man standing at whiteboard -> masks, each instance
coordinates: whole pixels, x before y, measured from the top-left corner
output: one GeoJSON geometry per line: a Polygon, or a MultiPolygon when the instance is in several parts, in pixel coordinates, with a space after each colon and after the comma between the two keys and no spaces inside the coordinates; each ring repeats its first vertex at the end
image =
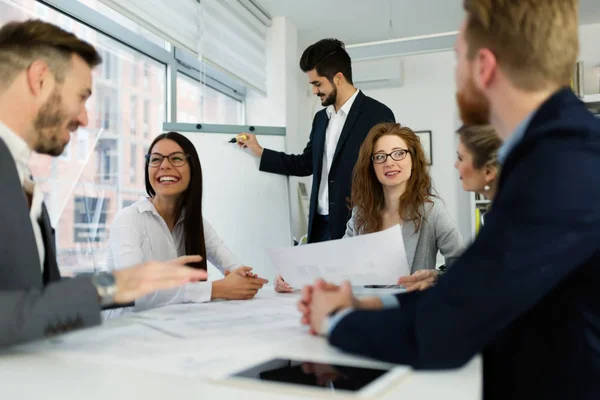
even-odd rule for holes
{"type": "Polygon", "coordinates": [[[306,176],[313,175],[308,226],[308,243],[313,243],[342,238],[350,212],[347,202],[351,192],[352,172],[358,156],[360,146],[372,127],[380,122],[396,122],[393,113],[387,106],[365,95],[353,85],[351,63],[351,59],[342,42],[335,39],[323,39],[310,46],[304,51],[300,60],[300,69],[307,74],[313,93],[321,99],[321,103],[325,108],[315,114],[309,140],[302,154],[293,155],[262,148],[254,135],[245,132],[246,138],[238,136],[238,146],[250,149],[255,156],[260,157],[260,171],[295,176],[306,176]]]}

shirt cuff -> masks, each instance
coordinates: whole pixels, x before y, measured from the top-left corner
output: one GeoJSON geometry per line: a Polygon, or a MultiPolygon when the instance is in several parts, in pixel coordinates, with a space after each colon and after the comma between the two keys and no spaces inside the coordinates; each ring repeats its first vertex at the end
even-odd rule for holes
{"type": "Polygon", "coordinates": [[[379,298],[382,304],[383,309],[394,308],[400,307],[400,303],[398,299],[395,295],[381,295],[383,296],[379,296],[379,298]]]}
{"type": "MultiPolygon", "coordinates": [[[[348,308],[332,316],[325,319],[322,327],[320,335],[329,337],[335,328],[344,317],[349,314],[355,310],[352,308],[348,308]]],[[[396,308],[400,306],[400,303],[396,296],[392,295],[383,295],[379,297],[382,303],[383,309],[390,308],[396,308]]]]}
{"type": "Polygon", "coordinates": [[[339,322],[347,315],[351,313],[355,309],[351,308],[348,308],[344,310],[337,313],[336,314],[325,319],[321,331],[322,329],[321,335],[324,336],[329,337],[339,322]]]}
{"type": "Polygon", "coordinates": [[[201,303],[210,302],[212,295],[212,280],[207,282],[201,282],[189,283],[185,285],[184,290],[184,302],[189,303],[201,303]]]}

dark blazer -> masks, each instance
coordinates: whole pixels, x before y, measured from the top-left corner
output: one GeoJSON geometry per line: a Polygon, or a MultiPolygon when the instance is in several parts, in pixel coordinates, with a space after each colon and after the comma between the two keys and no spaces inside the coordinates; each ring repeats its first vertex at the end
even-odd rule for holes
{"type": "Polygon", "coordinates": [[[336,326],[330,338],[332,344],[348,351],[426,369],[452,368],[461,366],[479,352],[483,352],[484,399],[600,399],[600,242],[600,120],[593,116],[569,89],[562,89],[545,102],[533,116],[521,142],[512,150],[504,164],[494,205],[486,216],[486,223],[472,245],[434,287],[423,292],[398,295],[400,307],[372,312],[358,311],[349,314],[336,326]]]}
{"type": "Polygon", "coordinates": [[[3,140],[0,139],[0,186],[2,190],[0,203],[0,347],[22,342],[38,339],[82,327],[100,324],[100,309],[97,292],[88,278],[61,280],[57,263],[53,229],[45,206],[40,221],[45,247],[45,260],[43,274],[40,268],[39,256],[27,205],[14,160],[3,140]]]}
{"type": "MultiPolygon", "coordinates": [[[[343,237],[350,212],[348,202],[351,192],[352,175],[354,166],[357,160],[360,147],[372,126],[382,122],[396,122],[393,113],[387,106],[365,95],[360,91],[357,96],[349,112],[338,142],[329,174],[329,224],[332,239],[338,239],[343,237]]],[[[323,154],[325,147],[326,131],[329,121],[325,108],[315,115],[308,143],[302,154],[292,155],[265,149],[261,158],[260,170],[273,173],[296,176],[306,176],[313,175],[310,205],[308,231],[308,243],[315,241],[312,232],[314,216],[317,212],[319,188],[323,166],[323,154]]]]}

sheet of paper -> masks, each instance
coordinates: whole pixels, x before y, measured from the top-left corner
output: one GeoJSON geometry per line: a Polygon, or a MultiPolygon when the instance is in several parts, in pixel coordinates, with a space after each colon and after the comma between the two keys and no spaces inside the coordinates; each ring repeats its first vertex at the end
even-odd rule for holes
{"type": "Polygon", "coordinates": [[[399,277],[409,275],[410,273],[403,241],[401,226],[397,225],[384,231],[350,238],[288,248],[272,249],[267,250],[277,271],[292,287],[299,288],[305,285],[314,283],[315,279],[322,278],[329,282],[339,284],[345,280],[349,280],[352,285],[393,285],[397,283],[399,277]]]}
{"type": "MultiPolygon", "coordinates": [[[[133,314],[131,318],[144,325],[155,329],[160,332],[184,339],[193,339],[201,336],[205,339],[212,339],[227,338],[233,340],[239,340],[239,332],[243,331],[247,337],[269,338],[273,340],[284,339],[290,336],[304,334],[296,304],[298,300],[296,296],[274,295],[270,294],[247,301],[226,301],[197,304],[183,304],[158,308],[139,314],[133,314]]],[[[262,290],[274,290],[271,288],[262,290]]]]}
{"type": "Polygon", "coordinates": [[[222,377],[274,352],[284,352],[290,342],[308,336],[307,329],[300,324],[300,316],[296,308],[298,294],[276,294],[271,286],[262,290],[255,299],[243,301],[219,301],[197,304],[179,304],[131,314],[116,320],[109,320],[104,326],[85,330],[22,346],[24,352],[43,352],[53,357],[94,363],[109,364],[144,370],[191,377],[222,377]]]}

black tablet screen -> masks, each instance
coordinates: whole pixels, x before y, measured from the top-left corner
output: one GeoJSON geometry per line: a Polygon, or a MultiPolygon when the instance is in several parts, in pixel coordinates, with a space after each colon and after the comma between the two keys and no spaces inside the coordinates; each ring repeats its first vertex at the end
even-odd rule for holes
{"type": "Polygon", "coordinates": [[[250,378],[259,380],[326,388],[330,390],[335,390],[358,391],[383,375],[389,370],[347,366],[288,359],[273,359],[235,374],[232,376],[250,378]]]}

